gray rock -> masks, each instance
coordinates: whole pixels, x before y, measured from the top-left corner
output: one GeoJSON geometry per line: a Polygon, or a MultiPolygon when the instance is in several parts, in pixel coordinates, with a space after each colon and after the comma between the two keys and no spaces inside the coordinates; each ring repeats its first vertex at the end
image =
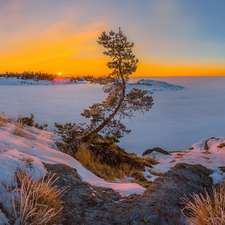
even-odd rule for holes
{"type": "Polygon", "coordinates": [[[185,195],[189,196],[189,195],[194,193],[193,192],[197,194],[201,193],[205,196],[205,187],[210,193],[212,186],[213,182],[209,175],[213,172],[201,165],[191,165],[183,163],[175,166],[161,177],[160,177],[155,180],[153,188],[145,191],[142,196],[137,199],[137,205],[133,207],[127,219],[131,225],[135,224],[148,224],[171,225],[176,225],[189,224],[186,222],[185,224],[185,219],[181,212],[184,207],[181,203],[180,197],[181,199],[185,195]]]}
{"type": "Polygon", "coordinates": [[[155,179],[153,187],[145,191],[142,195],[132,195],[123,197],[112,189],[106,188],[95,187],[85,182],[81,181],[76,170],[62,164],[55,165],[45,164],[47,171],[55,173],[60,177],[55,183],[60,187],[69,186],[69,189],[63,197],[65,204],[63,211],[64,219],[63,225],[75,224],[96,225],[104,225],[108,224],[113,225],[125,224],[134,225],[148,224],[161,225],[176,225],[188,224],[181,212],[183,206],[180,199],[185,195],[189,196],[193,192],[197,194],[201,193],[204,195],[204,188],[206,188],[210,193],[212,185],[212,179],[208,176],[213,172],[201,165],[191,165],[183,163],[177,165],[161,177],[155,179]]]}
{"type": "Polygon", "coordinates": [[[68,190],[62,198],[65,203],[63,210],[64,220],[63,224],[66,225],[80,224],[91,225],[121,224],[117,222],[119,216],[124,215],[124,210],[132,205],[132,199],[136,198],[136,195],[129,196],[123,198],[120,194],[109,188],[104,188],[92,186],[85,182],[81,181],[78,175],[76,170],[65,165],[61,164],[44,164],[48,172],[56,173],[59,178],[55,183],[60,188],[61,187],[68,186],[68,190]]]}
{"type": "Polygon", "coordinates": [[[170,153],[163,149],[158,147],[156,147],[152,149],[148,149],[142,153],[142,157],[143,156],[150,154],[155,151],[156,152],[158,152],[162,154],[169,155],[170,155],[170,153]]]}

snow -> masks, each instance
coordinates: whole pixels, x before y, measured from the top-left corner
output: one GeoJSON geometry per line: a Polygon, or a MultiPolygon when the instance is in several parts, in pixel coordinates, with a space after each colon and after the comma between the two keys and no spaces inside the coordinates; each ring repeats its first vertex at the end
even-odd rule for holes
{"type": "Polygon", "coordinates": [[[86,169],[76,160],[70,156],[59,151],[56,146],[54,142],[57,141],[61,141],[61,137],[58,136],[52,132],[39,130],[33,127],[24,129],[24,136],[26,137],[21,137],[13,135],[12,132],[15,128],[14,124],[8,124],[0,128],[0,172],[1,170],[0,179],[0,191],[2,194],[4,187],[2,184],[9,186],[14,186],[15,184],[14,178],[15,174],[18,169],[22,169],[31,175],[35,179],[42,177],[46,172],[42,162],[46,163],[55,164],[64,164],[76,169],[79,175],[82,180],[89,183],[94,186],[104,187],[113,189],[123,195],[135,194],[141,194],[145,189],[139,185],[135,183],[109,183],[98,177],[86,169]],[[26,160],[26,158],[33,162],[27,164],[26,160]]]}
{"type": "MultiPolygon", "coordinates": [[[[204,149],[205,142],[209,139],[205,139],[199,142],[192,145],[193,149],[192,150],[188,150],[177,152],[171,152],[170,155],[164,155],[157,152],[153,152],[147,156],[153,157],[159,161],[159,164],[153,166],[153,169],[148,169],[151,175],[151,170],[155,172],[162,173],[166,172],[174,166],[179,163],[186,163],[194,165],[195,164],[200,164],[212,170],[214,172],[209,176],[213,179],[213,183],[216,184],[221,181],[225,180],[225,173],[219,167],[225,167],[225,147],[221,148],[217,147],[222,143],[225,143],[225,139],[213,138],[208,140],[209,151],[204,149]]],[[[154,181],[155,176],[149,179],[145,176],[149,181],[154,181]]]]}
{"type": "Polygon", "coordinates": [[[156,81],[148,79],[142,79],[134,83],[129,83],[128,86],[129,89],[134,87],[136,88],[140,88],[148,90],[148,94],[152,94],[156,91],[173,90],[180,90],[184,88],[183,86],[176,85],[168,83],[164,81],[156,81]],[[145,86],[144,88],[142,87],[145,86]],[[147,86],[149,87],[146,87],[147,86]]]}
{"type": "Polygon", "coordinates": [[[78,79],[80,80],[75,80],[74,82],[70,82],[70,79],[61,77],[57,77],[53,79],[55,80],[49,81],[51,80],[41,80],[27,79],[25,80],[20,78],[18,79],[15,77],[8,77],[10,78],[4,77],[0,77],[0,85],[18,85],[22,86],[27,85],[57,85],[74,84],[86,84],[87,82],[82,78],[78,79]]]}
{"type": "MultiPolygon", "coordinates": [[[[153,92],[153,96],[154,104],[151,110],[143,115],[135,114],[136,116],[132,120],[126,119],[122,121],[132,132],[122,138],[119,145],[127,151],[141,154],[147,149],[156,147],[160,147],[168,151],[183,151],[200,140],[214,136],[221,137],[224,133],[225,119],[224,121],[225,104],[221,104],[225,101],[225,77],[171,77],[167,78],[150,78],[151,81],[146,81],[148,78],[144,80],[153,86],[133,84],[142,79],[140,78],[132,78],[129,85],[127,85],[128,89],[135,87],[145,89],[149,93],[153,92]]],[[[5,112],[6,115],[17,116],[20,114],[24,117],[33,113],[35,117],[34,120],[40,124],[47,123],[52,128],[54,128],[54,122],[64,124],[67,122],[90,122],[79,114],[84,111],[82,110],[95,103],[101,102],[107,95],[102,91],[103,86],[98,85],[84,84],[78,85],[72,84],[70,85],[0,85],[0,94],[1,98],[0,105],[0,110],[5,112]]]]}

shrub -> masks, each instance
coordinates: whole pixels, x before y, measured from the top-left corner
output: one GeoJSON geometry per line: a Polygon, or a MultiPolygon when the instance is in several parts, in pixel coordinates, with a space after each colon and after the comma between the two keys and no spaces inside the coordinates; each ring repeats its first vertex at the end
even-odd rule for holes
{"type": "Polygon", "coordinates": [[[43,123],[43,125],[40,125],[37,123],[36,122],[34,126],[39,129],[42,130],[43,130],[43,129],[48,127],[48,124],[46,123],[47,124],[43,123]]]}
{"type": "Polygon", "coordinates": [[[32,126],[34,125],[34,119],[33,121],[34,117],[34,114],[30,113],[30,114],[31,115],[29,119],[28,117],[20,118],[18,120],[19,123],[20,121],[23,125],[32,126]]]}
{"type": "Polygon", "coordinates": [[[185,204],[185,209],[189,210],[191,217],[190,219],[193,225],[224,225],[225,223],[225,182],[217,188],[213,186],[213,190],[211,198],[210,197],[207,191],[205,191],[206,193],[206,197],[205,197],[201,194],[195,194],[191,195],[192,199],[192,201],[186,196],[180,200],[185,204]]]}

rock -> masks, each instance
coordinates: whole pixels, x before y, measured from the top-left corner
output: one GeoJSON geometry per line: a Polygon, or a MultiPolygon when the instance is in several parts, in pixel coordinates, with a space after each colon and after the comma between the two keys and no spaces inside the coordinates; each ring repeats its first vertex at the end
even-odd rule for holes
{"type": "Polygon", "coordinates": [[[225,172],[225,167],[219,167],[222,172],[225,172]]]}
{"type": "Polygon", "coordinates": [[[213,182],[212,178],[208,176],[213,172],[201,165],[191,165],[183,163],[175,166],[161,177],[156,179],[152,188],[144,192],[137,200],[136,205],[132,209],[127,217],[127,221],[131,221],[130,225],[139,224],[146,224],[169,225],[176,225],[188,224],[180,210],[185,207],[181,204],[181,199],[184,195],[188,196],[192,194],[193,192],[197,194],[201,193],[205,196],[205,187],[210,193],[213,182]]]}
{"type": "Polygon", "coordinates": [[[112,189],[108,188],[104,188],[92,186],[87,183],[82,181],[79,177],[76,170],[68,166],[61,164],[44,164],[48,172],[56,173],[58,179],[55,183],[59,188],[63,187],[68,186],[67,192],[63,195],[62,199],[65,203],[62,214],[64,216],[62,225],[71,225],[75,224],[86,225],[95,225],[118,224],[124,224],[122,223],[118,223],[119,217],[124,215],[126,209],[132,206],[132,202],[138,195],[132,195],[127,197],[123,197],[112,189]]]}
{"type": "MultiPolygon", "coordinates": [[[[184,207],[181,203],[180,198],[184,197],[184,195],[188,196],[193,193],[205,195],[205,188],[210,193],[213,182],[209,175],[213,172],[201,165],[191,165],[183,163],[175,166],[161,177],[156,179],[152,188],[148,189],[141,195],[122,196],[113,190],[108,188],[95,187],[85,182],[82,182],[78,175],[76,170],[61,164],[55,165],[45,164],[47,171],[55,173],[60,177],[56,182],[59,188],[66,186],[70,187],[62,199],[66,203],[63,210],[64,220],[63,225],[75,224],[96,225],[128,225],[140,225],[144,224],[159,225],[179,225],[188,224],[181,211],[184,207]]],[[[188,215],[188,211],[184,213],[188,215]]]]}
{"type": "Polygon", "coordinates": [[[212,139],[220,140],[218,138],[212,137],[210,138],[205,142],[204,147],[205,150],[209,150],[208,141],[212,139]]]}
{"type": "Polygon", "coordinates": [[[156,147],[152,149],[149,149],[143,152],[142,155],[143,156],[150,154],[154,151],[157,152],[167,155],[170,155],[170,153],[165,150],[161,149],[163,148],[156,147]]]}

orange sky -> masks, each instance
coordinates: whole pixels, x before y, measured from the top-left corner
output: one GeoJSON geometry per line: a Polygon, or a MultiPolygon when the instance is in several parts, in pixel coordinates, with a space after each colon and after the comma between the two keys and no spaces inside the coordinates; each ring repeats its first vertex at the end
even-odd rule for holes
{"type": "Polygon", "coordinates": [[[105,50],[95,41],[103,30],[117,30],[120,25],[130,41],[134,41],[135,45],[133,51],[139,61],[137,72],[132,76],[218,76],[225,75],[225,46],[223,37],[224,33],[211,32],[207,18],[197,12],[202,18],[194,17],[187,11],[188,7],[175,0],[159,0],[153,4],[143,0],[143,4],[137,4],[136,1],[130,0],[127,10],[124,11],[127,0],[116,0],[112,2],[98,1],[94,4],[89,0],[83,2],[67,0],[63,1],[56,0],[42,1],[44,0],[35,1],[21,0],[20,4],[15,0],[11,0],[8,2],[4,2],[0,10],[0,27],[1,31],[0,58],[0,73],[10,72],[37,71],[77,75],[104,75],[110,72],[106,65],[109,58],[101,53],[105,50]],[[209,31],[209,35],[202,35],[209,31]]]}

